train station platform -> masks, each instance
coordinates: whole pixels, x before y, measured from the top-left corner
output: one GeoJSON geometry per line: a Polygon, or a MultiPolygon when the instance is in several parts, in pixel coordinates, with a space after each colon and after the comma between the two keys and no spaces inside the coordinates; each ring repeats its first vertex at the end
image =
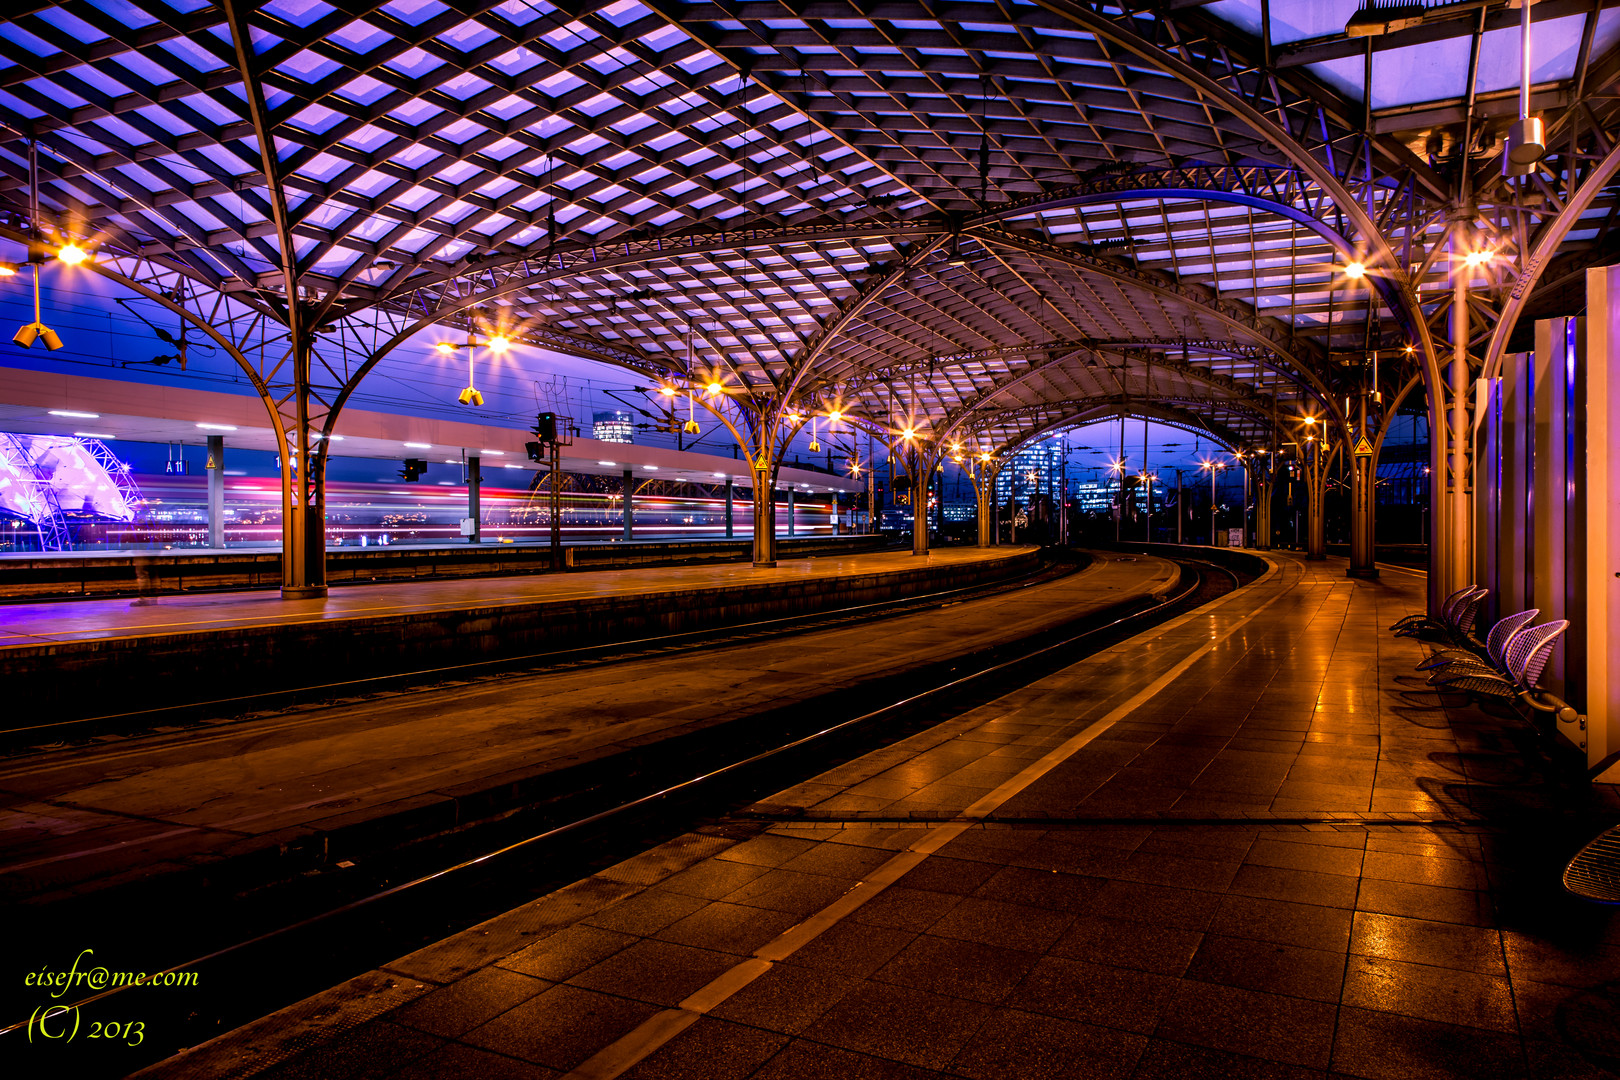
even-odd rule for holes
{"type": "Polygon", "coordinates": [[[1413,670],[1425,647],[1385,629],[1422,605],[1422,577],[1393,571],[1376,581],[1347,579],[1343,564],[1271,555],[1272,570],[1257,582],[1010,694],[762,800],[743,814],[688,834],[148,1069],[142,1077],[623,1077],[788,1078],[1065,1077],[1601,1077],[1616,1066],[1620,932],[1612,913],[1560,893],[1559,862],[1620,814],[1612,790],[1561,770],[1525,723],[1427,692],[1413,670]]]}
{"type": "Polygon", "coordinates": [[[440,667],[643,636],[788,616],[991,581],[1029,570],[1038,562],[1037,548],[940,548],[920,560],[907,551],[883,551],[831,557],[784,559],[774,569],[742,564],[640,567],[573,574],[417,581],[335,591],[321,599],[290,600],[262,591],[122,600],[104,599],[0,605],[0,675],[12,699],[29,702],[28,722],[46,729],[53,722],[440,667]]]}
{"type": "MultiPolygon", "coordinates": [[[[973,656],[1104,610],[1150,603],[1177,583],[1178,567],[1161,559],[1100,556],[1077,573],[977,599],[952,593],[949,620],[940,620],[936,606],[830,630],[705,643],[700,653],[660,648],[609,668],[575,664],[383,697],[360,695],[332,704],[54,749],[8,761],[0,789],[0,901],[43,906],[131,886],[185,897],[203,887],[243,890],[462,831],[577,791],[621,784],[655,771],[661,760],[732,760],[741,727],[767,725],[775,732],[843,697],[874,693],[911,673],[973,656]]],[[[686,605],[719,604],[727,585],[835,582],[846,591],[863,577],[904,577],[931,590],[1002,565],[1024,566],[1034,552],[1015,548],[989,554],[960,549],[933,553],[920,572],[909,554],[752,568],[631,571],[537,582],[550,603],[606,597],[651,604],[647,589],[686,605]]],[[[344,616],[493,601],[492,590],[463,583],[432,596],[398,597],[379,609],[376,592],[350,597],[334,613],[331,601],[271,602],[292,619],[342,621],[344,616]]],[[[59,627],[60,635],[136,624],[150,612],[171,619],[217,619],[223,628],[263,626],[263,611],[253,606],[115,610],[98,627],[59,627]]]]}

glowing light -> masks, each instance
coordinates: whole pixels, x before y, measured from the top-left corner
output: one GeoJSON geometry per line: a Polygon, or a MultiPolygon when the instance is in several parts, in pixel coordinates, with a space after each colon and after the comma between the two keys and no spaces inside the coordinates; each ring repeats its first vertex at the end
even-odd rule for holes
{"type": "Polygon", "coordinates": [[[724,386],[720,381],[711,381],[706,388],[706,392],[711,395],[723,392],[724,386]]]}
{"type": "Polygon", "coordinates": [[[406,442],[402,444],[407,448],[420,449],[431,449],[433,445],[414,442],[406,442]]]}
{"type": "Polygon", "coordinates": [[[1493,252],[1488,249],[1482,249],[1468,252],[1463,259],[1465,266],[1472,268],[1478,268],[1491,262],[1494,256],[1493,252]]]}
{"type": "Polygon", "coordinates": [[[502,352],[508,349],[510,342],[505,336],[498,335],[489,339],[488,344],[488,348],[495,352],[502,352]]]}
{"type": "Polygon", "coordinates": [[[76,245],[71,243],[59,249],[57,257],[63,262],[69,265],[79,265],[88,259],[88,253],[76,245]]]}
{"type": "Polygon", "coordinates": [[[88,412],[65,410],[49,410],[49,415],[68,418],[83,419],[95,419],[100,418],[100,414],[88,412]]]}
{"type": "Polygon", "coordinates": [[[1350,261],[1344,268],[1344,273],[1346,277],[1352,280],[1357,280],[1363,278],[1366,273],[1365,265],[1359,261],[1350,261]]]}
{"type": "Polygon", "coordinates": [[[446,342],[440,342],[435,345],[435,350],[444,355],[448,355],[453,354],[457,347],[456,345],[446,342]]]}
{"type": "Polygon", "coordinates": [[[504,456],[506,452],[497,450],[484,449],[480,451],[480,454],[486,456],[504,456]]]}
{"type": "Polygon", "coordinates": [[[908,441],[914,439],[916,435],[915,429],[911,427],[907,427],[902,434],[903,438],[908,441]]]}
{"type": "Polygon", "coordinates": [[[647,471],[658,471],[658,467],[653,465],[646,465],[642,467],[647,471]]]}
{"type": "Polygon", "coordinates": [[[0,262],[0,276],[6,277],[13,276],[17,273],[17,265],[7,262],[0,262]]]}
{"type": "Polygon", "coordinates": [[[196,427],[203,430],[234,431],[238,430],[236,426],[230,425],[207,423],[197,423],[196,427]]]}
{"type": "Polygon", "coordinates": [[[105,439],[116,438],[116,436],[102,433],[82,432],[73,432],[74,436],[80,438],[105,439]]]}
{"type": "Polygon", "coordinates": [[[1303,419],[1303,423],[1308,426],[1313,426],[1316,422],[1316,418],[1312,415],[1306,415],[1303,419]]]}
{"type": "Polygon", "coordinates": [[[827,417],[830,424],[837,424],[842,420],[843,415],[840,411],[834,410],[829,412],[827,417]]]}
{"type": "Polygon", "coordinates": [[[598,465],[606,467],[616,467],[617,463],[613,461],[599,460],[598,465]]]}
{"type": "Polygon", "coordinates": [[[678,392],[673,386],[665,385],[659,388],[659,393],[664,396],[672,398],[676,396],[678,392]]]}

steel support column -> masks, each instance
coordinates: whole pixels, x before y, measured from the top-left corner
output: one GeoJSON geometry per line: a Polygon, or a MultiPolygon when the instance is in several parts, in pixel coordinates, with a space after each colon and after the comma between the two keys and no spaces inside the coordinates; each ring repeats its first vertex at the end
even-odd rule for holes
{"type": "Polygon", "coordinates": [[[735,486],[734,479],[728,476],[725,483],[725,536],[728,540],[734,538],[734,496],[735,486]]]}
{"type": "Polygon", "coordinates": [[[786,535],[790,538],[794,537],[796,532],[795,513],[796,504],[795,499],[795,491],[791,484],[787,486],[786,529],[786,535]]]}
{"type": "Polygon", "coordinates": [[[929,548],[928,509],[928,496],[931,485],[931,465],[920,452],[915,450],[911,452],[910,473],[913,525],[913,556],[927,556],[929,548]]]}
{"type": "Polygon", "coordinates": [[[1255,479],[1256,500],[1255,513],[1255,546],[1257,550],[1271,551],[1273,531],[1272,521],[1274,494],[1274,481],[1270,466],[1255,479]]]}
{"type": "Polygon", "coordinates": [[[324,474],[325,460],[310,413],[311,392],[310,381],[311,351],[310,335],[304,332],[295,318],[293,328],[293,389],[294,421],[289,432],[289,444],[282,448],[283,474],[283,571],[282,596],[287,599],[305,599],[326,597],[324,474]]]}
{"type": "Polygon", "coordinates": [[[471,530],[466,537],[469,543],[477,544],[481,542],[481,488],[482,478],[480,468],[481,460],[479,456],[469,456],[467,460],[468,516],[471,522],[471,530]]]}
{"type": "Polygon", "coordinates": [[[634,478],[632,470],[627,469],[622,472],[622,483],[623,495],[622,500],[623,518],[622,539],[627,543],[633,540],[633,514],[634,478]]]}
{"type": "Polygon", "coordinates": [[[774,469],[769,461],[756,460],[752,467],[753,527],[753,566],[760,568],[771,568],[777,566],[774,512],[774,469]]]}
{"type": "Polygon", "coordinates": [[[1307,496],[1307,511],[1305,545],[1307,560],[1325,560],[1325,533],[1324,510],[1325,491],[1331,456],[1322,440],[1313,440],[1307,446],[1302,464],[1307,496]]]}

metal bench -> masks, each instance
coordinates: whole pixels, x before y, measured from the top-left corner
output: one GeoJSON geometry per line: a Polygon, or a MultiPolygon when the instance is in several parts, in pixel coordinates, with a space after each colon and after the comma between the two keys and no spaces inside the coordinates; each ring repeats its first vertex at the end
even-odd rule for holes
{"type": "Polygon", "coordinates": [[[1431,618],[1425,613],[1416,613],[1403,617],[1388,629],[1401,636],[1413,633],[1424,627],[1444,627],[1450,625],[1450,620],[1454,611],[1477,587],[1468,586],[1451,594],[1441,602],[1439,618],[1431,618]]]}
{"type": "Polygon", "coordinates": [[[1458,674],[1464,669],[1458,665],[1500,674],[1506,674],[1507,647],[1515,635],[1530,624],[1539,613],[1539,609],[1529,609],[1505,617],[1497,622],[1487,634],[1484,642],[1477,647],[1472,643],[1467,647],[1438,649],[1416,667],[1420,670],[1445,671],[1449,674],[1458,674]]]}

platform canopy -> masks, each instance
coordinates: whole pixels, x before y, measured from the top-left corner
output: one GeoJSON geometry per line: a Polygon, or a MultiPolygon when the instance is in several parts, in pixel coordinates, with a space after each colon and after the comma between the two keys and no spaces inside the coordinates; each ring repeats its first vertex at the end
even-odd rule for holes
{"type": "Polygon", "coordinates": [[[1060,0],[725,2],[187,0],[21,0],[0,23],[0,203],[4,238],[87,246],[92,268],[211,325],[278,401],[293,379],[285,342],[313,334],[312,412],[337,408],[376,358],[424,326],[470,327],[701,387],[718,381],[736,406],[860,415],[892,430],[1003,448],[1070,420],[1129,413],[1197,427],[1234,446],[1270,445],[1304,415],[1331,418],[1371,385],[1374,351],[1387,403],[1414,379],[1417,405],[1450,355],[1448,307],[1463,302],[1473,364],[1505,350],[1519,315],[1580,304],[1567,286],[1585,264],[1615,259],[1614,143],[1620,140],[1620,9],[1588,0],[1545,0],[1532,6],[1529,112],[1546,120],[1546,154],[1522,175],[1503,176],[1504,143],[1520,109],[1520,10],[1500,2],[1410,5],[1367,19],[1354,1],[1181,0],[1125,7],[1060,0]]]}

